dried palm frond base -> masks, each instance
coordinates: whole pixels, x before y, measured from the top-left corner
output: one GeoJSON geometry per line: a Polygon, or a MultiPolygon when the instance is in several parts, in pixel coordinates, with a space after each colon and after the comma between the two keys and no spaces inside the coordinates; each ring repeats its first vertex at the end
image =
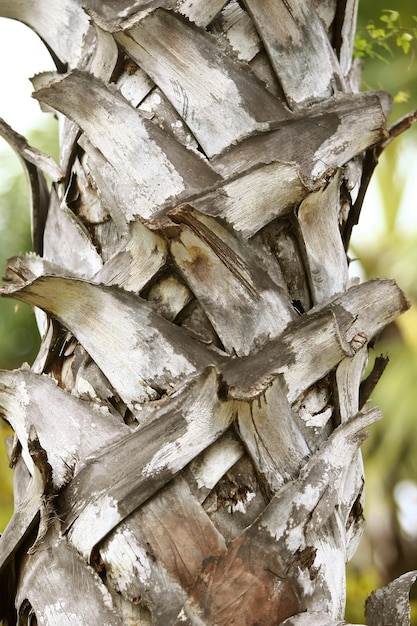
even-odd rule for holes
{"type": "MultiPolygon", "coordinates": [[[[376,148],[387,140],[388,95],[378,92],[358,93],[359,68],[351,62],[356,13],[356,1],[164,0],[149,1],[40,0],[24,3],[1,0],[0,15],[24,21],[43,39],[56,60],[57,72],[33,78],[36,99],[61,120],[61,155],[59,167],[4,124],[0,128],[23,160],[31,187],[34,253],[9,260],[3,294],[34,305],[43,339],[34,366],[0,374],[0,411],[16,432],[9,451],[15,471],[15,512],[0,541],[1,614],[6,624],[255,626],[342,625],[345,605],[345,565],[358,544],[363,524],[363,470],[359,447],[366,435],[365,428],[381,417],[378,407],[360,406],[359,393],[370,341],[410,305],[393,280],[350,281],[346,250],[375,161],[376,148]],[[45,183],[44,172],[53,180],[50,191],[45,183]]],[[[371,597],[367,605],[367,624],[409,624],[407,594],[416,574],[411,572],[371,597]]]]}

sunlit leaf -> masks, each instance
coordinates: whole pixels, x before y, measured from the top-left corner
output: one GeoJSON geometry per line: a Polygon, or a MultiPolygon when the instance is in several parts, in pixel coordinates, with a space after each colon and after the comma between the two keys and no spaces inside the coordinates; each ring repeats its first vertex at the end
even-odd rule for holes
{"type": "Polygon", "coordinates": [[[396,38],[396,42],[397,46],[402,48],[403,52],[406,54],[409,52],[411,44],[410,42],[413,40],[413,36],[409,33],[404,33],[396,38]]]}
{"type": "Polygon", "coordinates": [[[383,10],[383,15],[381,15],[380,20],[387,23],[389,27],[393,27],[393,26],[399,19],[400,15],[398,11],[390,10],[385,9],[387,10],[383,10]]]}
{"type": "Polygon", "coordinates": [[[411,95],[409,91],[403,91],[399,90],[395,95],[394,98],[394,102],[397,103],[405,103],[409,101],[411,97],[411,95]]]}

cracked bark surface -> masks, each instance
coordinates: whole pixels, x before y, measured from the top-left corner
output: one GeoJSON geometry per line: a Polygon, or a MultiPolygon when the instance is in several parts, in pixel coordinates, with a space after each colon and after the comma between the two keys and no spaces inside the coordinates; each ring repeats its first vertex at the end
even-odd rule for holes
{"type": "MultiPolygon", "coordinates": [[[[20,2],[0,0],[0,15],[26,22],[48,45],[58,72],[34,77],[35,98],[58,114],[61,124],[60,165],[35,150],[3,122],[0,130],[22,159],[31,189],[34,253],[9,260],[2,294],[36,306],[43,343],[33,366],[0,374],[0,412],[16,432],[9,456],[15,471],[15,512],[0,541],[1,616],[6,624],[148,625],[334,626],[345,623],[345,565],[356,549],[363,526],[363,470],[360,448],[368,426],[382,417],[378,408],[363,404],[375,382],[362,383],[370,341],[409,306],[407,298],[392,280],[378,279],[361,284],[349,278],[346,248],[369,176],[369,163],[388,137],[386,119],[390,105],[387,93],[358,93],[358,69],[352,61],[357,2],[246,1],[158,0],[151,2],[77,0],[20,2]]],[[[366,611],[368,624],[409,624],[408,593],[416,573],[407,574],[370,597],[366,611]]]]}

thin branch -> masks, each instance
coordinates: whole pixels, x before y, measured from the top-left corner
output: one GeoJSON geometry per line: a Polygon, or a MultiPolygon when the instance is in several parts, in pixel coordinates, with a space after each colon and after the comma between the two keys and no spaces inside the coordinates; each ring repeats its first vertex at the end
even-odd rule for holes
{"type": "Polygon", "coordinates": [[[359,404],[360,410],[370,397],[376,385],[383,373],[385,369],[388,364],[389,360],[387,356],[380,355],[376,357],[374,365],[372,370],[366,379],[362,381],[360,386],[359,397],[359,404]]]}
{"type": "Polygon", "coordinates": [[[416,109],[398,120],[390,126],[387,130],[388,134],[388,138],[379,144],[376,148],[376,156],[378,157],[382,152],[394,139],[407,130],[415,123],[417,122],[417,109],[416,109]]]}
{"type": "Polygon", "coordinates": [[[376,152],[376,148],[372,148],[365,153],[365,154],[359,191],[358,195],[349,213],[343,232],[343,239],[345,250],[348,250],[353,227],[357,225],[359,221],[360,214],[366,193],[377,163],[378,165],[378,160],[376,152]]]}

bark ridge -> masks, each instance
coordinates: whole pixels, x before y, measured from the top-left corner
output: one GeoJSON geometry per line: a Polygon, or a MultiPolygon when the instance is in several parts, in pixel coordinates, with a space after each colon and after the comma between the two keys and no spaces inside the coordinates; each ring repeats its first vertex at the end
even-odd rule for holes
{"type": "MultiPolygon", "coordinates": [[[[35,306],[43,342],[34,366],[0,374],[0,412],[16,432],[9,457],[15,469],[15,512],[0,541],[1,615],[7,624],[202,625],[342,624],[345,606],[345,565],[357,546],[363,525],[363,471],[360,450],[366,427],[381,417],[378,407],[360,406],[359,389],[372,339],[410,305],[393,281],[380,279],[361,284],[349,279],[346,247],[367,181],[363,163],[385,139],[389,98],[383,92],[358,93],[358,68],[351,62],[357,2],[316,2],[257,0],[158,0],[151,2],[76,0],[36,0],[28,5],[1,0],[0,14],[29,24],[52,50],[58,72],[34,77],[35,98],[62,121],[60,166],[35,151],[5,124],[0,129],[25,163],[32,195],[34,253],[9,260],[2,294],[35,306]],[[44,172],[54,181],[49,191],[44,172]]],[[[396,606],[393,599],[406,597],[413,578],[407,577],[367,603],[368,624],[382,610],[399,624],[407,624],[407,602],[396,606]]]]}

